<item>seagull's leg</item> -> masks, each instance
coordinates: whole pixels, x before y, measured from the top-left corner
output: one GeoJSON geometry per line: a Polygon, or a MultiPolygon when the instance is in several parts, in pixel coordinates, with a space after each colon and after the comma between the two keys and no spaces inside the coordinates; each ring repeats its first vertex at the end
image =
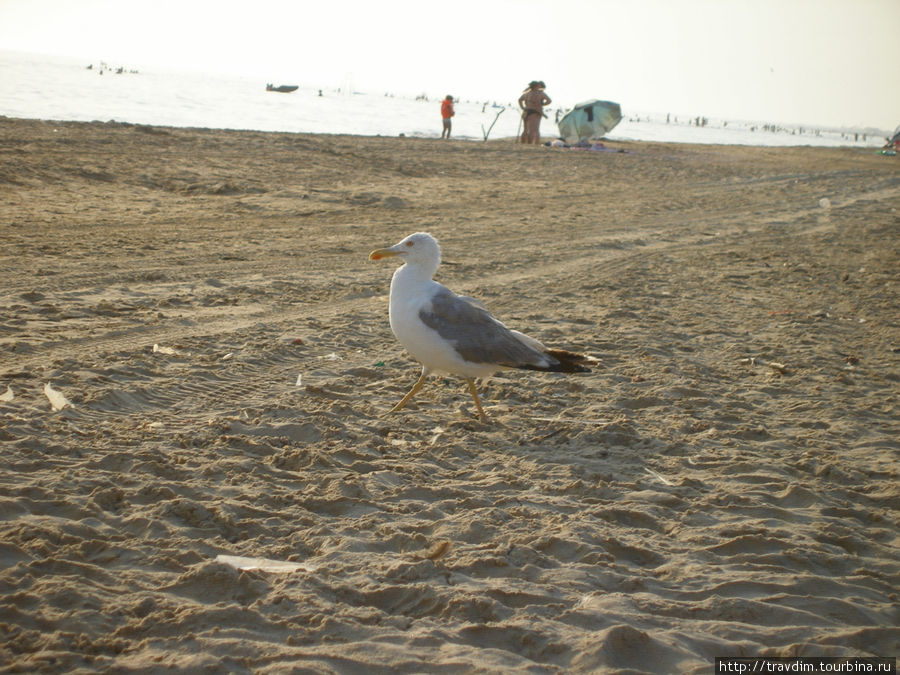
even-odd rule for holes
{"type": "Polygon", "coordinates": [[[474,380],[471,378],[466,378],[467,385],[472,396],[480,418],[482,422],[487,422],[488,419],[481,405],[474,380]]]}
{"type": "Polygon", "coordinates": [[[403,408],[415,395],[422,387],[429,372],[427,368],[423,367],[421,375],[410,391],[405,395],[401,401],[392,408],[390,412],[396,412],[403,408]]]}

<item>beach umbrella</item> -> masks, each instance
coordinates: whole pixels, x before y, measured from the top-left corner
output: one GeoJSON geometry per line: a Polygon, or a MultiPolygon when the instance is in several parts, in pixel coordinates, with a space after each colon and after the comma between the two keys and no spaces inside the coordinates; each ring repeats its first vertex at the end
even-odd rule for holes
{"type": "Polygon", "coordinates": [[[560,135],[568,144],[573,144],[593,138],[601,138],[616,126],[622,117],[619,103],[594,99],[578,104],[561,119],[558,123],[560,135]]]}

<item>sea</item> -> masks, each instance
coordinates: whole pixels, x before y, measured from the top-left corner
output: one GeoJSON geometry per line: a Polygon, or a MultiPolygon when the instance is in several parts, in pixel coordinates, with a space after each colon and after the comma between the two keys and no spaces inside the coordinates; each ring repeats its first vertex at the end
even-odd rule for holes
{"type": "MultiPolygon", "coordinates": [[[[349,76],[339,87],[302,82],[271,82],[275,85],[298,85],[292,93],[267,92],[265,79],[243,75],[207,74],[186,70],[140,69],[124,64],[79,61],[64,57],[0,51],[0,116],[41,120],[118,122],[162,126],[377,136],[438,138],[441,132],[440,97],[403,96],[388,92],[356,91],[349,76]]],[[[605,137],[612,142],[629,140],[730,145],[784,146],[843,146],[882,147],[887,131],[842,129],[711,118],[696,113],[648,112],[631,110],[625,101],[619,101],[624,119],[605,137]]],[[[473,141],[517,137],[521,127],[516,102],[517,90],[508,99],[472,100],[462,96],[455,106],[452,137],[473,141]]],[[[557,134],[555,120],[566,110],[550,108],[540,130],[545,140],[557,134]]],[[[602,90],[584,97],[604,99],[602,90]]]]}

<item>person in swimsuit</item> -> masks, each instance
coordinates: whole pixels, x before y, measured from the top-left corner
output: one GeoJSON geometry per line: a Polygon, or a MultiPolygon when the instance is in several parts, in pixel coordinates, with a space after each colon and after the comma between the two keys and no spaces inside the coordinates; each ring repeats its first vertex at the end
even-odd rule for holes
{"type": "Polygon", "coordinates": [[[531,81],[529,86],[517,100],[522,111],[524,130],[520,142],[530,144],[540,144],[540,119],[545,116],[542,108],[553,101],[544,92],[545,84],[541,81],[531,81]]]}
{"type": "Polygon", "coordinates": [[[441,105],[441,112],[443,128],[441,138],[449,139],[451,131],[451,119],[455,114],[453,106],[453,99],[451,95],[447,95],[441,105]]]}

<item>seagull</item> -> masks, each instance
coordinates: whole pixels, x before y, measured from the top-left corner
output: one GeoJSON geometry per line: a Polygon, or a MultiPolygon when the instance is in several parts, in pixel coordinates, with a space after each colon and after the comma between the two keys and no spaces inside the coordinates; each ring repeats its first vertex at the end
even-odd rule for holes
{"type": "Polygon", "coordinates": [[[399,256],[405,263],[394,272],[390,287],[389,314],[390,325],[397,340],[422,366],[421,375],[411,389],[390,412],[398,412],[418,393],[430,373],[446,373],[464,377],[482,422],[488,419],[480,402],[474,379],[487,377],[502,369],[522,369],[568,373],[591,372],[585,364],[596,363],[596,359],[564,350],[547,348],[537,340],[507,327],[491,315],[484,305],[475,299],[458,295],[432,279],[441,264],[441,250],[436,239],[428,233],[418,232],[408,236],[393,246],[372,251],[369,256],[370,261],[399,256]]]}

